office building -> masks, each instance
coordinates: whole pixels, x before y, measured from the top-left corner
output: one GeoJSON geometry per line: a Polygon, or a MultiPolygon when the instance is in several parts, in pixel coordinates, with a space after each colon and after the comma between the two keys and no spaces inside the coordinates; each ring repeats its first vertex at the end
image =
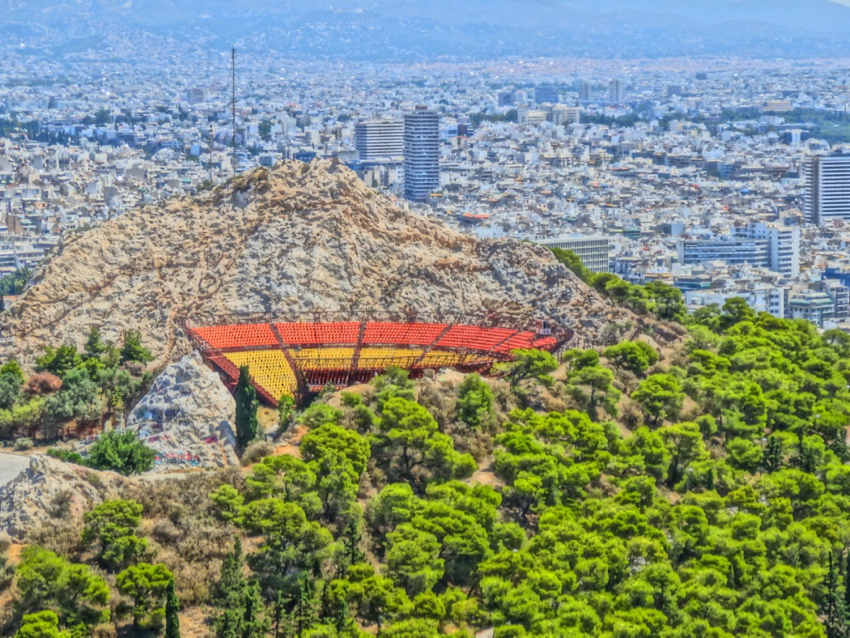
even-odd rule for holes
{"type": "Polygon", "coordinates": [[[578,123],[580,123],[580,107],[555,106],[552,110],[552,122],[557,126],[568,125],[578,123]]]}
{"type": "Polygon", "coordinates": [[[498,103],[499,107],[509,107],[515,105],[515,94],[512,90],[498,93],[498,103]]]}
{"type": "Polygon", "coordinates": [[[805,175],[806,185],[804,209],[806,220],[821,227],[834,220],[843,220],[850,219],[850,155],[835,155],[811,158],[805,165],[805,175]]]}
{"type": "Polygon", "coordinates": [[[762,108],[762,111],[766,113],[786,113],[793,110],[793,104],[788,100],[768,100],[762,108]]]}
{"type": "Polygon", "coordinates": [[[559,100],[559,91],[558,87],[551,85],[542,85],[536,87],[534,91],[535,102],[538,104],[556,104],[559,100]]]}
{"type": "Polygon", "coordinates": [[[609,257],[610,248],[608,239],[604,237],[598,237],[578,235],[568,235],[559,237],[533,240],[548,248],[557,248],[571,251],[579,257],[587,269],[594,273],[605,273],[610,272],[609,257]]]}
{"type": "Polygon", "coordinates": [[[684,265],[698,264],[710,261],[722,261],[734,265],[748,264],[752,266],[765,268],[789,277],[796,277],[800,272],[800,228],[755,222],[734,228],[733,236],[708,239],[690,239],[680,238],[677,242],[679,262],[684,265]]]}
{"type": "Polygon", "coordinates": [[[417,106],[415,110],[406,114],[404,122],[404,150],[405,196],[414,201],[426,201],[431,193],[439,189],[440,183],[439,159],[440,155],[440,115],[424,106],[417,106]]]}
{"type": "Polygon", "coordinates": [[[609,83],[609,101],[616,104],[622,103],[624,100],[624,90],[622,81],[613,78],[609,83]]]}
{"type": "Polygon", "coordinates": [[[771,270],[790,277],[797,277],[800,273],[800,249],[801,231],[799,227],[759,222],[752,222],[742,226],[734,227],[734,237],[742,239],[766,240],[767,244],[768,256],[767,267],[771,270]]]}
{"type": "Polygon", "coordinates": [[[204,103],[206,100],[206,91],[201,88],[189,88],[186,92],[186,99],[188,103],[192,105],[204,103]]]}
{"type": "Polygon", "coordinates": [[[722,261],[732,265],[748,264],[753,266],[768,268],[768,253],[767,242],[763,240],[723,237],[718,237],[711,239],[688,239],[680,238],[677,242],[677,246],[679,262],[684,265],[690,265],[699,264],[711,261],[722,261]]]}
{"type": "Polygon", "coordinates": [[[517,112],[518,124],[523,125],[538,125],[548,120],[549,115],[548,111],[531,109],[524,107],[520,107],[517,112]]]}
{"type": "Polygon", "coordinates": [[[358,123],[355,128],[355,144],[361,161],[369,161],[404,156],[405,132],[405,122],[397,119],[374,119],[358,123]]]}
{"type": "Polygon", "coordinates": [[[592,101],[593,97],[593,93],[592,86],[587,82],[583,81],[579,83],[578,91],[579,93],[579,99],[584,102],[588,102],[592,101]]]}

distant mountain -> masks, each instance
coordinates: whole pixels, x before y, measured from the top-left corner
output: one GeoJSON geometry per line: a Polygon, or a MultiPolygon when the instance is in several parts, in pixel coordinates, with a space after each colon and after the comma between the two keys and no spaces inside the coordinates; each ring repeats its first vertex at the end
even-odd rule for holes
{"type": "Polygon", "coordinates": [[[727,54],[794,57],[850,54],[850,6],[827,0],[432,0],[334,0],[330,2],[279,0],[63,0],[0,0],[0,34],[9,34],[42,47],[61,47],[74,40],[124,29],[194,38],[219,47],[244,38],[244,46],[275,50],[290,56],[396,59],[444,56],[479,57],[514,55],[552,55],[633,56],[727,54]]]}

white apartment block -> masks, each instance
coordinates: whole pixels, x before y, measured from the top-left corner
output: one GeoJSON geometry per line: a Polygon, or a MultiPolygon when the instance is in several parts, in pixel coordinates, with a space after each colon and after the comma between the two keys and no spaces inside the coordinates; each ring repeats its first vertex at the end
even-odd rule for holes
{"type": "Polygon", "coordinates": [[[587,269],[594,273],[605,273],[610,272],[609,259],[609,240],[604,237],[597,237],[577,235],[570,235],[553,238],[537,239],[533,241],[549,248],[557,248],[572,251],[579,257],[587,269]]]}
{"type": "Polygon", "coordinates": [[[390,158],[400,157],[404,156],[405,132],[405,124],[403,120],[397,119],[373,119],[358,123],[355,128],[355,145],[361,161],[367,161],[390,158]]]}
{"type": "Polygon", "coordinates": [[[837,155],[811,158],[805,165],[805,174],[806,186],[804,210],[807,221],[816,225],[823,226],[830,221],[838,219],[850,219],[850,155],[837,155]]]}

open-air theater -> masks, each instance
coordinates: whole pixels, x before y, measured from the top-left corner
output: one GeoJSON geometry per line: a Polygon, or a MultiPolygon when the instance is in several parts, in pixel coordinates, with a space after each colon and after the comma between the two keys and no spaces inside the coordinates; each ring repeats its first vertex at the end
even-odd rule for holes
{"type": "Polygon", "coordinates": [[[514,351],[525,349],[557,350],[572,337],[572,331],[547,320],[523,320],[496,314],[451,316],[424,319],[417,313],[373,313],[342,316],[338,313],[311,313],[289,318],[239,315],[202,320],[185,319],[185,330],[207,362],[216,369],[232,390],[238,379],[240,367],[247,365],[260,397],[273,407],[284,394],[302,400],[329,385],[341,388],[368,381],[392,366],[406,369],[414,379],[426,371],[452,367],[461,371],[488,374],[495,363],[512,361],[514,351]]]}

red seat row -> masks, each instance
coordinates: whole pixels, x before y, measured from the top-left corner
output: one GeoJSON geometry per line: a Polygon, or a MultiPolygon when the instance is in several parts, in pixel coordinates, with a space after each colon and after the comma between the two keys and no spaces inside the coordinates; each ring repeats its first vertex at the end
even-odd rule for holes
{"type": "Polygon", "coordinates": [[[268,324],[242,324],[238,325],[227,325],[195,328],[192,331],[196,336],[205,341],[213,348],[218,349],[271,346],[278,345],[276,337],[268,324]]]}
{"type": "Polygon", "coordinates": [[[276,329],[280,332],[282,339],[287,345],[296,346],[319,345],[355,345],[359,340],[360,322],[330,322],[324,323],[296,322],[294,323],[279,323],[275,324],[276,329]]]}
{"type": "Polygon", "coordinates": [[[494,350],[497,352],[508,352],[519,349],[527,349],[532,348],[536,335],[531,332],[523,332],[517,334],[498,346],[494,350]]]}
{"type": "Polygon", "coordinates": [[[425,346],[431,345],[448,326],[448,324],[377,322],[371,322],[367,324],[364,336],[364,344],[425,346]]]}
{"type": "Polygon", "coordinates": [[[550,350],[556,346],[557,342],[554,338],[550,337],[539,339],[533,342],[532,345],[533,348],[543,350],[550,350]]]}
{"type": "MultiPolygon", "coordinates": [[[[364,345],[432,346],[446,348],[464,348],[486,351],[507,352],[511,350],[529,348],[550,349],[556,345],[556,339],[549,337],[540,339],[532,332],[518,332],[505,328],[484,328],[475,326],[455,325],[447,330],[448,324],[369,322],[365,328],[364,345]]],[[[295,322],[274,324],[285,344],[292,346],[356,345],[359,338],[360,322],[331,322],[325,323],[295,322]]],[[[215,349],[225,349],[278,346],[279,342],[269,324],[244,324],[194,328],[191,332],[215,349]]]]}
{"type": "Polygon", "coordinates": [[[500,328],[484,328],[473,326],[456,325],[452,327],[437,343],[437,347],[457,347],[488,351],[516,334],[515,330],[500,328]]]}

